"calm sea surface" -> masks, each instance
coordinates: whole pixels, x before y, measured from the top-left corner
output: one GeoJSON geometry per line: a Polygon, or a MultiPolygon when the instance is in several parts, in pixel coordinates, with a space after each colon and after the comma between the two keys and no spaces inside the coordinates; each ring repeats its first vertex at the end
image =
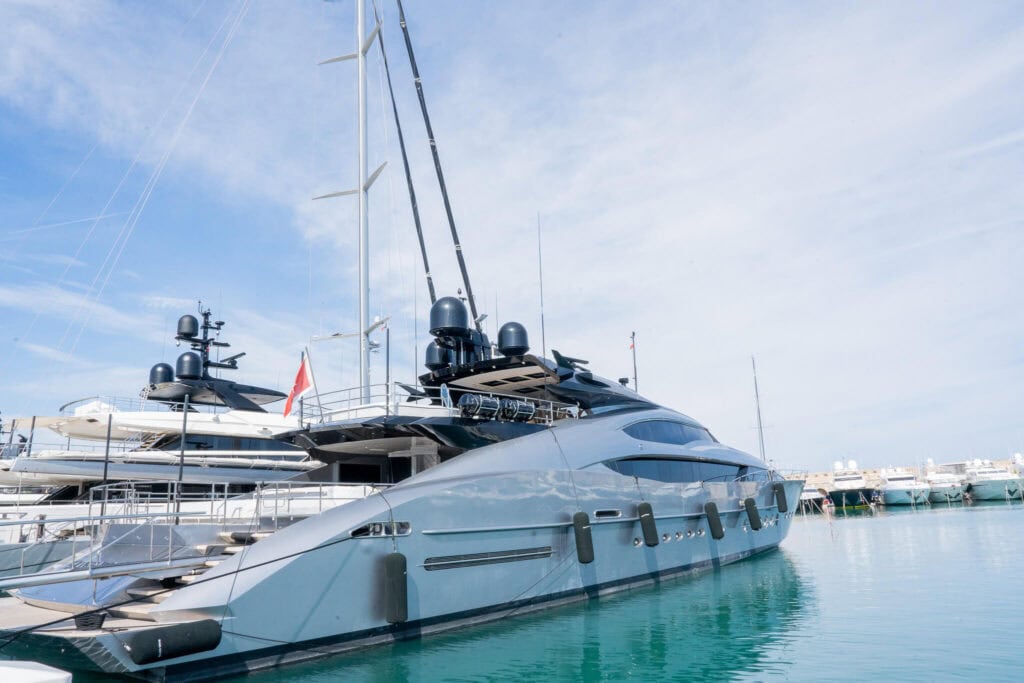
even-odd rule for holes
{"type": "MultiPolygon", "coordinates": [[[[955,680],[1020,680],[1024,658],[1024,506],[1000,504],[869,513],[827,520],[821,516],[797,517],[781,550],[704,575],[497,623],[245,677],[227,679],[234,683],[439,681],[660,681],[761,680],[827,681],[860,679],[912,681],[955,680]]],[[[96,679],[76,676],[76,682],[96,679]]]]}

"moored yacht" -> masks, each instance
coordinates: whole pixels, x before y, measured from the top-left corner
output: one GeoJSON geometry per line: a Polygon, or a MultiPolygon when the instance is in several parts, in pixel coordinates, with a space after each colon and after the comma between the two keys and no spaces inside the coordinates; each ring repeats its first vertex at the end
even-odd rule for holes
{"type": "Polygon", "coordinates": [[[976,501],[1024,499],[1024,484],[1021,477],[1004,467],[995,466],[990,460],[983,460],[975,459],[965,465],[966,477],[965,493],[972,499],[976,501]]]}
{"type": "Polygon", "coordinates": [[[274,434],[299,427],[298,418],[269,413],[260,406],[286,397],[283,393],[210,376],[210,368],[236,369],[238,356],[222,361],[211,361],[210,348],[229,346],[209,333],[219,333],[223,323],[210,321],[210,310],[202,311],[203,322],[188,314],[179,320],[176,339],[193,347],[179,358],[176,369],[162,363],[153,367],[142,401],[88,398],[64,405],[57,416],[9,421],[10,443],[19,423],[36,427],[26,444],[8,449],[16,457],[1,464],[0,483],[6,484],[6,507],[0,507],[0,576],[30,572],[87,547],[102,514],[124,514],[129,508],[136,517],[151,508],[154,513],[166,512],[166,502],[170,497],[186,498],[185,506],[213,498],[219,500],[252,490],[258,482],[310,479],[322,465],[296,445],[272,438],[274,434]],[[42,448],[37,434],[44,426],[76,446],[72,448],[42,448]],[[123,488],[101,485],[131,481],[123,488]],[[94,487],[102,488],[101,498],[91,494],[94,487]]]}
{"type": "Polygon", "coordinates": [[[91,484],[114,481],[163,481],[175,479],[189,484],[230,483],[241,485],[292,478],[322,467],[297,446],[274,439],[272,435],[298,427],[298,417],[266,412],[262,405],[284,399],[286,395],[275,390],[241,384],[211,375],[211,369],[237,369],[238,354],[222,361],[212,360],[210,350],[230,346],[218,338],[224,322],[212,322],[209,309],[201,312],[202,322],[190,314],[179,318],[175,340],[193,347],[178,358],[175,368],[163,362],[153,366],[141,400],[89,398],[64,404],[56,416],[12,419],[5,425],[13,434],[17,426],[31,425],[36,431],[45,427],[67,440],[68,446],[57,448],[40,447],[38,440],[34,451],[22,447],[0,472],[0,484],[76,485],[81,496],[91,484]]]}
{"type": "Polygon", "coordinates": [[[395,483],[363,488],[349,500],[274,529],[244,520],[229,530],[239,542],[233,554],[225,554],[224,527],[195,520],[175,525],[151,523],[144,530],[108,532],[100,548],[50,573],[0,582],[14,597],[0,601],[0,632],[23,631],[8,651],[47,659],[60,650],[64,665],[148,678],[203,679],[454,628],[712,568],[776,547],[785,536],[804,482],[783,480],[758,459],[719,443],[703,425],[585,369],[585,361],[555,354],[555,362],[529,354],[523,327],[509,323],[499,334],[500,356],[492,356],[486,337],[469,329],[461,301],[446,297],[432,308],[428,370],[403,402],[352,407],[348,416],[337,412],[287,436],[334,466],[344,480],[373,474],[395,483]],[[125,539],[148,534],[171,545],[160,566],[125,539]],[[32,625],[62,618],[68,626],[28,632],[32,625]]]}
{"type": "Polygon", "coordinates": [[[934,503],[959,503],[964,501],[964,483],[962,474],[958,474],[947,467],[936,467],[930,457],[927,462],[925,480],[929,486],[929,502],[934,503]]]}
{"type": "MultiPolygon", "coordinates": [[[[276,504],[247,504],[244,514],[175,514],[173,520],[108,524],[99,544],[50,571],[0,581],[12,597],[0,599],[0,637],[5,654],[59,662],[65,667],[152,680],[207,680],[472,625],[705,571],[777,548],[788,532],[804,481],[783,479],[761,460],[720,443],[703,424],[588,370],[586,361],[552,351],[553,359],[531,354],[525,328],[511,321],[500,328],[494,349],[483,332],[457,245],[471,315],[458,297],[431,298],[427,372],[408,384],[375,389],[369,383],[368,273],[360,267],[360,382],[356,401],[323,395],[300,427],[280,436],[329,465],[331,501],[313,493],[299,511],[286,510],[292,496],[274,497],[276,504]]],[[[380,26],[364,41],[364,5],[359,1],[354,59],[365,77],[365,54],[380,26]]],[[[360,252],[365,255],[365,195],[372,181],[360,163],[360,252]]]]}
{"type": "Polygon", "coordinates": [[[885,468],[880,473],[879,495],[884,505],[910,505],[925,504],[929,501],[930,487],[928,483],[919,481],[913,473],[906,470],[894,468],[885,468]]]}
{"type": "Polygon", "coordinates": [[[835,508],[861,508],[870,506],[877,494],[877,489],[868,486],[863,474],[857,467],[856,461],[850,459],[846,464],[839,460],[834,463],[831,489],[828,492],[828,496],[835,508]]]}

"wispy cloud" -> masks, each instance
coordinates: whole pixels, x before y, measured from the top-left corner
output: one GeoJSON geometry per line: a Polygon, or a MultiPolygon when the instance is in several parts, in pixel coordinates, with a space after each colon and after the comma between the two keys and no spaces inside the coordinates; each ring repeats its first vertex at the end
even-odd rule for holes
{"type": "Polygon", "coordinates": [[[81,360],[63,351],[49,347],[26,342],[22,344],[22,347],[30,352],[43,358],[49,360],[57,361],[62,364],[67,364],[73,362],[81,362],[81,360]]]}

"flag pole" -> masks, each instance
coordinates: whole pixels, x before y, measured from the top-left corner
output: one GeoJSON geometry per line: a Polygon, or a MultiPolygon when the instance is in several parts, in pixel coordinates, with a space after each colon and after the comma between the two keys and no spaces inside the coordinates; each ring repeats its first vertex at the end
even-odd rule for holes
{"type": "Polygon", "coordinates": [[[323,411],[318,390],[315,379],[315,374],[312,367],[311,357],[308,346],[304,348],[305,361],[308,363],[308,370],[316,398],[319,412],[320,412],[321,420],[323,419],[323,411]]]}
{"type": "Polygon", "coordinates": [[[635,341],[636,334],[633,330],[631,333],[631,341],[630,348],[632,352],[633,368],[633,373],[634,391],[638,392],[637,369],[635,341]]]}

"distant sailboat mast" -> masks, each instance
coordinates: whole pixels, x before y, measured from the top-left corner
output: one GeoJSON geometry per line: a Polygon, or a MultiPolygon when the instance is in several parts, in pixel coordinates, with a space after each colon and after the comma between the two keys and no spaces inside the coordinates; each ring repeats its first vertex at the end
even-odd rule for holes
{"type": "Polygon", "coordinates": [[[751,358],[752,362],[755,397],[759,441],[760,455],[761,459],[766,462],[765,449],[763,433],[762,417],[760,407],[756,370],[756,362],[753,354],[751,358]]]}
{"type": "Polygon", "coordinates": [[[545,327],[544,304],[543,275],[542,249],[541,244],[541,230],[540,215],[538,211],[537,218],[537,235],[538,257],[538,262],[540,297],[540,314],[542,345],[542,357],[546,357],[546,336],[545,327]]]}

